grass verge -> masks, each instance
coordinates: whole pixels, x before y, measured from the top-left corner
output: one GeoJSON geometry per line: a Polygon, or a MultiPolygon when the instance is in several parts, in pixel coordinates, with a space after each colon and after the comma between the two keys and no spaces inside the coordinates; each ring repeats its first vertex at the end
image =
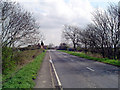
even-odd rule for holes
{"type": "Polygon", "coordinates": [[[3,83],[3,88],[33,88],[35,84],[34,80],[36,79],[37,73],[39,69],[41,64],[46,52],[43,52],[35,58],[34,61],[31,62],[20,69],[13,77],[8,79],[8,80],[3,83]]]}
{"type": "Polygon", "coordinates": [[[33,60],[37,57],[35,56],[41,55],[39,54],[43,51],[41,49],[38,49],[34,50],[28,50],[24,51],[14,52],[13,56],[14,54],[14,58],[8,62],[4,62],[3,66],[2,69],[3,67],[2,78],[3,83],[4,82],[8,79],[12,77],[23,67],[29,63],[33,61],[35,61],[33,60]],[[16,62],[14,64],[10,62],[12,61],[16,62]],[[5,66],[8,65],[7,67],[5,66]]]}
{"type": "Polygon", "coordinates": [[[117,66],[120,66],[120,61],[118,60],[111,59],[105,58],[98,58],[89,56],[84,53],[80,52],[68,51],[62,50],[58,50],[69,54],[76,56],[80,56],[79,57],[88,59],[97,61],[109,64],[117,66]]]}

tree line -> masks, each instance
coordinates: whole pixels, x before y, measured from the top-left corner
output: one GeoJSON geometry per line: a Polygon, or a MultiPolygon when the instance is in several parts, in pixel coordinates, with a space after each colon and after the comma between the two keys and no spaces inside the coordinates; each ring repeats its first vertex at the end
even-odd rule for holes
{"type": "Polygon", "coordinates": [[[113,59],[120,59],[120,10],[118,6],[119,5],[112,4],[108,6],[107,10],[102,10],[98,9],[93,12],[92,15],[93,16],[92,21],[90,24],[89,23],[85,29],[83,29],[77,26],[67,25],[65,25],[63,32],[63,36],[65,39],[66,40],[70,40],[68,41],[72,42],[74,50],[77,50],[78,47],[83,48],[85,52],[99,53],[100,54],[104,57],[103,58],[107,57],[113,59]]]}

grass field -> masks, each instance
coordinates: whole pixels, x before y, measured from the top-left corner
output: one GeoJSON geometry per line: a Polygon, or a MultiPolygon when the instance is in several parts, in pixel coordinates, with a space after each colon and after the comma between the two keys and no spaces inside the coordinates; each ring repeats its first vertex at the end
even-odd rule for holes
{"type": "Polygon", "coordinates": [[[93,60],[105,63],[117,66],[120,66],[120,60],[117,60],[105,58],[99,58],[90,56],[85,54],[86,53],[80,52],[68,51],[62,50],[58,50],[72,55],[82,57],[80,58],[85,58],[91,60],[93,60]]]}
{"type": "Polygon", "coordinates": [[[18,58],[22,60],[22,62],[18,62],[18,64],[20,68],[18,70],[12,71],[12,75],[11,73],[6,74],[8,75],[3,75],[3,86],[1,87],[6,88],[33,88],[35,84],[34,81],[36,79],[37,73],[40,68],[40,66],[44,57],[46,52],[38,51],[33,51],[35,50],[31,51],[27,51],[21,52],[21,55],[23,55],[23,58],[22,56],[18,58]]]}

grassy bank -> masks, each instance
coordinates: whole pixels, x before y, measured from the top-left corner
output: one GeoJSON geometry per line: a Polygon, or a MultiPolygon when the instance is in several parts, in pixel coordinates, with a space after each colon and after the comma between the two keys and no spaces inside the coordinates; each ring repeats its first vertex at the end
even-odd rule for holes
{"type": "Polygon", "coordinates": [[[41,64],[46,52],[42,52],[40,55],[36,56],[34,60],[29,63],[25,65],[19,70],[15,73],[14,74],[12,77],[5,79],[5,81],[3,83],[3,88],[33,88],[35,84],[34,81],[36,78],[36,76],[41,64]]]}
{"type": "MultiPolygon", "coordinates": [[[[13,57],[11,58],[7,58],[12,54],[8,54],[8,57],[5,58],[1,57],[3,58],[2,70],[3,68],[2,73],[3,79],[2,77],[3,82],[4,82],[11,77],[13,77],[16,73],[17,72],[24,66],[33,61],[37,55],[38,56],[42,51],[43,50],[37,49],[35,50],[30,50],[13,52],[13,57]]],[[[6,53],[5,55],[2,55],[5,57],[6,53]]]]}
{"type": "Polygon", "coordinates": [[[87,55],[86,54],[82,52],[77,52],[69,51],[59,50],[61,51],[72,55],[79,56],[79,57],[88,59],[97,61],[109,64],[117,66],[120,66],[120,60],[117,60],[105,58],[98,58],[87,55]]]}

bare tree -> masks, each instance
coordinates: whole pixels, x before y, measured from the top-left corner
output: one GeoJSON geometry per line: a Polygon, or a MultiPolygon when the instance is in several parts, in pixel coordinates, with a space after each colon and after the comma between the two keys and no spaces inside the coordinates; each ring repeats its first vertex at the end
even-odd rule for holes
{"type": "Polygon", "coordinates": [[[72,26],[66,25],[63,32],[63,35],[66,40],[70,40],[72,43],[74,47],[74,50],[80,44],[85,47],[85,52],[89,50],[91,52],[100,53],[105,59],[105,57],[117,59],[119,57],[120,58],[120,27],[120,7],[119,9],[117,5],[109,5],[108,9],[106,10],[99,10],[99,9],[94,11],[93,14],[93,22],[87,26],[85,30],[82,30],[76,26],[72,26]],[[117,55],[117,58],[116,57],[117,55]]]}
{"type": "Polygon", "coordinates": [[[101,39],[101,46],[104,54],[107,49],[108,50],[107,53],[109,54],[106,56],[109,56],[110,48],[112,53],[112,54],[114,57],[114,59],[116,59],[116,55],[118,44],[119,46],[120,38],[120,31],[118,17],[119,17],[118,8],[116,5],[110,5],[108,8],[108,10],[100,11],[95,12],[94,17],[94,24],[99,28],[97,32],[97,34],[99,30],[99,35],[101,39]],[[104,50],[105,48],[106,50],[104,50]]]}
{"type": "Polygon", "coordinates": [[[109,33],[110,41],[112,43],[110,43],[113,49],[113,53],[114,59],[116,59],[117,47],[119,46],[120,42],[120,23],[119,25],[120,20],[119,22],[120,16],[120,12],[119,14],[120,11],[118,11],[119,9],[117,5],[110,5],[107,11],[108,11],[108,15],[109,15],[108,19],[109,23],[108,21],[108,27],[107,28],[109,29],[109,33]]]}
{"type": "Polygon", "coordinates": [[[72,42],[73,46],[73,47],[76,51],[76,48],[79,43],[79,39],[80,35],[79,37],[80,33],[79,35],[80,31],[79,28],[76,26],[65,25],[63,33],[63,35],[66,40],[70,40],[72,42]]]}
{"type": "Polygon", "coordinates": [[[107,57],[116,59],[117,52],[119,52],[116,50],[119,50],[120,40],[120,30],[119,23],[118,19],[119,21],[119,15],[120,17],[119,13],[118,8],[116,5],[110,5],[108,8],[108,10],[100,11],[102,10],[96,10],[93,14],[93,23],[87,26],[86,30],[83,31],[81,35],[82,36],[81,41],[81,43],[85,44],[85,48],[87,47],[91,49],[90,51],[96,52],[95,51],[96,49],[101,53],[103,57],[107,57]]]}
{"type": "Polygon", "coordinates": [[[32,44],[38,42],[42,36],[43,35],[39,34],[38,29],[39,31],[39,26],[36,21],[34,17],[29,12],[24,10],[18,3],[14,2],[6,2],[2,1],[0,2],[1,6],[0,7],[2,15],[1,13],[2,32],[2,46],[8,46],[10,47],[15,46],[19,46],[27,44],[32,44]]]}
{"type": "Polygon", "coordinates": [[[98,37],[96,33],[97,26],[96,28],[93,24],[89,24],[86,28],[87,29],[82,30],[81,35],[80,42],[84,45],[85,51],[86,53],[89,48],[91,52],[93,51],[94,52],[96,47],[98,47],[98,37]]]}

